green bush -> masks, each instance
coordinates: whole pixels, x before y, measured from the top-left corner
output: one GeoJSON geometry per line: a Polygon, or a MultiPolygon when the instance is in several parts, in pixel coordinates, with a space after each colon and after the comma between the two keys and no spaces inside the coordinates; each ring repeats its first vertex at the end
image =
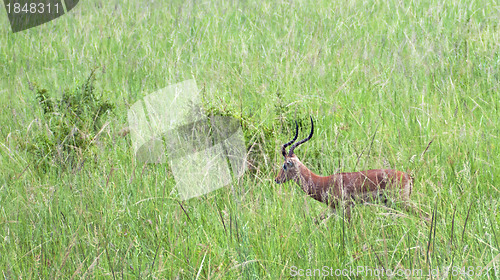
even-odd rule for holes
{"type": "Polygon", "coordinates": [[[46,168],[51,165],[66,166],[74,167],[78,163],[83,163],[88,156],[93,153],[92,149],[95,145],[107,114],[113,110],[115,106],[110,102],[104,99],[101,93],[96,92],[94,85],[95,77],[95,73],[93,70],[89,77],[80,85],[76,86],[74,90],[65,90],[61,98],[55,98],[45,89],[36,87],[36,95],[37,103],[43,111],[43,115],[40,121],[40,129],[34,132],[28,150],[33,155],[33,159],[37,162],[36,166],[46,168]]]}

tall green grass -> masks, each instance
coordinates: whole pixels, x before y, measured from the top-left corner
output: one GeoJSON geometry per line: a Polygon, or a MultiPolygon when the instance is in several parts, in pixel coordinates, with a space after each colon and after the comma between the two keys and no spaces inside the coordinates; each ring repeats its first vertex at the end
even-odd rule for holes
{"type": "MultiPolygon", "coordinates": [[[[500,274],[499,178],[500,68],[500,6],[495,1],[372,1],[232,1],[170,1],[83,1],[67,15],[36,28],[11,35],[5,12],[0,12],[0,222],[0,271],[3,278],[49,278],[268,279],[289,278],[299,269],[414,269],[455,278],[498,278],[500,274]],[[129,139],[116,133],[125,126],[128,107],[156,89],[195,77],[206,106],[244,117],[253,136],[247,139],[249,147],[256,141],[261,146],[259,167],[228,187],[181,203],[169,165],[145,165],[135,162],[129,139]],[[305,137],[309,128],[307,119],[310,114],[315,120],[315,137],[295,152],[310,169],[319,174],[387,167],[411,172],[416,179],[412,201],[433,217],[430,223],[395,206],[389,209],[381,205],[356,206],[350,225],[336,215],[320,226],[313,222],[325,209],[293,184],[276,185],[273,180],[281,164],[280,145],[292,137],[294,119],[302,120],[301,136],[305,137]],[[97,66],[96,86],[117,106],[99,140],[97,156],[85,160],[81,167],[64,169],[55,164],[44,173],[38,171],[25,147],[32,143],[31,132],[43,129],[43,114],[32,85],[36,84],[57,95],[78,85],[97,66]]],[[[372,273],[349,274],[350,278],[386,278],[372,273]]]]}

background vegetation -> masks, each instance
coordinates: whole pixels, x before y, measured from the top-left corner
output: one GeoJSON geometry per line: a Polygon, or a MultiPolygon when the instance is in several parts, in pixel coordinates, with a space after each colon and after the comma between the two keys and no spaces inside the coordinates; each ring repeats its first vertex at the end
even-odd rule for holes
{"type": "MultiPolygon", "coordinates": [[[[0,11],[0,272],[5,279],[59,278],[274,279],[291,277],[293,267],[346,269],[361,267],[392,269],[422,269],[426,275],[431,269],[441,277],[494,279],[500,277],[499,175],[500,71],[500,6],[494,1],[168,1],[91,1],[82,1],[69,14],[41,26],[12,35],[5,11],[0,11]],[[203,94],[205,110],[241,117],[255,167],[234,184],[183,203],[178,198],[172,174],[167,164],[145,165],[135,162],[129,138],[118,132],[125,126],[128,107],[155,90],[194,77],[203,94]],[[279,145],[291,138],[293,120],[301,120],[301,136],[307,134],[310,114],[315,119],[316,133],[313,139],[295,152],[309,168],[319,174],[387,167],[411,171],[416,180],[412,201],[434,218],[430,223],[397,207],[389,209],[380,205],[357,206],[349,226],[338,215],[319,225],[313,222],[326,207],[310,199],[295,184],[276,185],[273,180],[281,163],[279,145]],[[85,104],[86,118],[65,125],[79,127],[80,136],[52,123],[59,118],[45,112],[36,91],[43,88],[55,103],[70,99],[95,69],[96,100],[85,104]],[[55,156],[69,134],[85,142],[69,149],[72,160],[55,156]],[[96,124],[93,118],[100,103],[111,105],[96,124]],[[48,141],[47,149],[32,152],[48,141]],[[47,166],[39,169],[42,159],[47,166]]],[[[360,273],[357,278],[373,278],[360,273]]]]}

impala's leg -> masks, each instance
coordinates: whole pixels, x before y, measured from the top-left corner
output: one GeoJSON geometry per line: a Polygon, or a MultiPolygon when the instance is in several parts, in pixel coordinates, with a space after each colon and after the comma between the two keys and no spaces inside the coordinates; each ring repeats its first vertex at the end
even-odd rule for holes
{"type": "Polygon", "coordinates": [[[426,220],[426,221],[430,221],[429,215],[423,211],[418,207],[415,205],[413,205],[410,199],[410,195],[412,191],[413,185],[413,179],[410,177],[405,186],[403,186],[401,193],[401,199],[403,203],[403,205],[406,211],[426,220]]]}
{"type": "Polygon", "coordinates": [[[382,192],[380,192],[378,196],[379,201],[383,203],[383,204],[387,206],[389,201],[386,193],[382,192]]]}
{"type": "Polygon", "coordinates": [[[321,213],[318,220],[314,220],[317,222],[315,223],[318,223],[323,220],[328,219],[329,219],[332,214],[336,211],[337,206],[337,202],[330,202],[329,205],[328,209],[321,213]]]}
{"type": "Polygon", "coordinates": [[[404,205],[404,208],[407,212],[424,219],[424,220],[429,221],[431,220],[429,216],[431,216],[425,212],[418,207],[419,206],[413,205],[411,201],[403,201],[404,205]]]}
{"type": "Polygon", "coordinates": [[[314,219],[315,223],[318,224],[323,221],[328,219],[331,215],[331,214],[326,211],[331,211],[328,209],[324,211],[323,211],[317,219],[314,219]]]}
{"type": "Polygon", "coordinates": [[[344,202],[344,216],[348,223],[351,219],[351,209],[354,204],[353,203],[351,200],[347,200],[345,201],[344,202]]]}

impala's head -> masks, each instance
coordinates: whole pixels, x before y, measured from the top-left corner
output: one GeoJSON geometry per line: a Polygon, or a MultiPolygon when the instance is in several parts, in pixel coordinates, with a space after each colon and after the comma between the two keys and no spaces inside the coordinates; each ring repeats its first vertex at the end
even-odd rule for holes
{"type": "Polygon", "coordinates": [[[282,146],[282,154],[284,157],[284,162],[279,172],[277,177],[275,178],[275,182],[279,184],[283,183],[298,176],[300,172],[299,167],[300,162],[294,153],[294,149],[300,145],[311,139],[313,135],[314,127],[313,121],[311,116],[311,130],[310,135],[306,138],[294,144],[290,149],[287,154],[286,147],[290,146],[297,140],[298,134],[298,125],[296,122],[296,130],[295,137],[290,141],[282,146]]]}

